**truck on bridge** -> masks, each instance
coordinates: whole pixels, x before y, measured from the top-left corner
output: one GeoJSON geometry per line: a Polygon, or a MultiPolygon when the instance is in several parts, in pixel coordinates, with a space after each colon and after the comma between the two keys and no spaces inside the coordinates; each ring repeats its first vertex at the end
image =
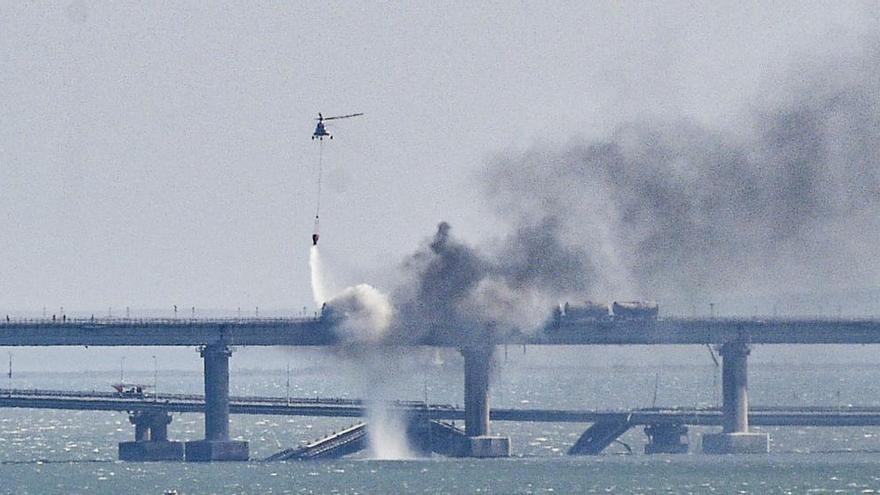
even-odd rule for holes
{"type": "Polygon", "coordinates": [[[574,303],[566,302],[553,309],[553,321],[556,326],[565,323],[585,322],[583,323],[598,322],[631,321],[645,321],[656,320],[659,314],[659,306],[656,302],[646,301],[615,301],[610,304],[602,302],[594,302],[589,300],[581,303],[574,303]]]}

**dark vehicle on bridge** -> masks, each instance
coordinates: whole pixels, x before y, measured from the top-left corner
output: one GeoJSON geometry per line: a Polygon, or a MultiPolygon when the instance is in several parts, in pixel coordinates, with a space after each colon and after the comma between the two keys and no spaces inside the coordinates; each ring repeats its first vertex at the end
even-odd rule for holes
{"type": "Polygon", "coordinates": [[[610,307],[607,303],[603,303],[590,301],[586,301],[582,303],[573,303],[567,302],[557,308],[560,314],[564,319],[574,321],[586,320],[599,321],[607,321],[611,319],[612,315],[610,311],[610,307]]]}
{"type": "Polygon", "coordinates": [[[128,398],[145,398],[145,391],[148,387],[147,385],[118,383],[112,385],[113,389],[116,390],[118,396],[128,398]]]}
{"type": "Polygon", "coordinates": [[[620,302],[616,301],[612,303],[612,311],[614,318],[619,320],[623,319],[628,320],[653,320],[657,318],[659,314],[659,306],[656,302],[640,301],[636,301],[620,302]]]}

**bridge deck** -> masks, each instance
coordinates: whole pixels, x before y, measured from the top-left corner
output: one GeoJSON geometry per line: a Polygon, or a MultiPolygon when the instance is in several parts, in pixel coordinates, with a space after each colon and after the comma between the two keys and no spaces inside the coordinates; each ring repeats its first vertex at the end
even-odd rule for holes
{"type": "MultiPolygon", "coordinates": [[[[218,343],[248,346],[327,346],[338,342],[335,332],[319,318],[207,319],[93,319],[0,321],[0,346],[197,346],[218,343]]],[[[516,333],[495,336],[493,342],[499,344],[570,345],[617,345],[720,344],[734,340],[743,340],[758,344],[880,344],[880,319],[784,319],[780,318],[726,319],[665,318],[651,321],[581,321],[549,326],[543,330],[528,334],[516,333]]],[[[458,346],[460,342],[430,336],[396,343],[402,345],[458,346]]]]}
{"type": "MultiPolygon", "coordinates": [[[[199,395],[166,394],[159,397],[133,398],[119,397],[105,392],[86,392],[0,389],[0,407],[43,409],[109,411],[150,411],[155,410],[184,413],[204,413],[204,399],[199,395]]],[[[707,425],[722,425],[722,415],[719,409],[653,408],[621,410],[497,409],[491,409],[490,418],[496,421],[593,423],[603,419],[628,415],[632,425],[662,424],[707,425]]],[[[757,426],[880,426],[880,407],[751,407],[750,412],[750,423],[757,426]]],[[[342,417],[364,417],[367,410],[360,400],[352,399],[338,399],[292,398],[274,397],[233,397],[230,402],[230,414],[342,417]]],[[[399,401],[391,404],[392,408],[411,415],[420,415],[437,420],[464,420],[464,409],[450,405],[426,404],[416,401],[399,401]]]]}

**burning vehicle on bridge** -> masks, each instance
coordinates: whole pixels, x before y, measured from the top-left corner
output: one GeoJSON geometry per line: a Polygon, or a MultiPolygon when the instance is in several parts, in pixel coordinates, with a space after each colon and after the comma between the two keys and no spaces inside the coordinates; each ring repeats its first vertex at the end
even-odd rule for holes
{"type": "Polygon", "coordinates": [[[609,304],[602,302],[585,301],[573,303],[566,302],[555,307],[553,313],[553,323],[558,326],[563,323],[584,322],[644,321],[656,320],[659,314],[659,306],[656,302],[646,301],[615,301],[609,304]]]}

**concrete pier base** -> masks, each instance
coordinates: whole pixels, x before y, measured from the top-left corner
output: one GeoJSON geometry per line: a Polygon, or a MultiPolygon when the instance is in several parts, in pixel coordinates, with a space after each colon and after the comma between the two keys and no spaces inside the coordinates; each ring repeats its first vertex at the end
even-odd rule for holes
{"type": "Polygon", "coordinates": [[[726,433],[704,434],[702,438],[702,448],[704,453],[711,454],[764,454],[769,453],[769,435],[765,433],[747,432],[741,432],[737,433],[726,433]]]}
{"type": "Polygon", "coordinates": [[[162,461],[184,461],[184,445],[182,442],[170,441],[129,441],[129,442],[119,442],[118,458],[122,461],[139,462],[162,461]]]}
{"type": "Polygon", "coordinates": [[[228,440],[221,441],[209,440],[200,440],[198,441],[190,441],[185,443],[185,461],[190,462],[231,461],[247,461],[249,458],[249,447],[248,442],[228,440]]]}
{"type": "Polygon", "coordinates": [[[135,441],[119,443],[118,457],[122,461],[142,462],[147,461],[184,461],[184,446],[182,442],[168,441],[168,426],[173,419],[168,412],[152,411],[135,411],[129,414],[129,420],[135,427],[135,441]]]}
{"type": "Polygon", "coordinates": [[[501,436],[477,436],[473,437],[467,437],[464,443],[464,448],[462,454],[463,457],[486,458],[509,457],[510,453],[510,441],[509,437],[501,436]]]}
{"type": "Polygon", "coordinates": [[[644,449],[645,454],[684,454],[688,452],[689,448],[687,433],[688,429],[685,425],[665,424],[654,424],[645,427],[644,432],[648,436],[649,440],[644,449]]]}

